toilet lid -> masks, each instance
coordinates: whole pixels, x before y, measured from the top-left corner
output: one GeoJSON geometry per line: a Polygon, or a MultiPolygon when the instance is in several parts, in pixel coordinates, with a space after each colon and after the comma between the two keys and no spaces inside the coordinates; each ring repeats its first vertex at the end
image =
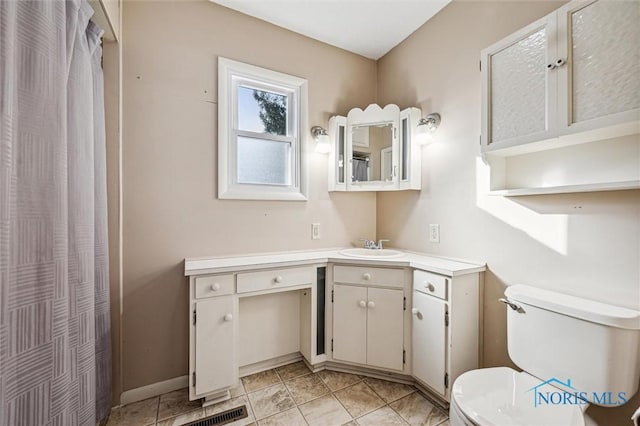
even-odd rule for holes
{"type": "Polygon", "coordinates": [[[543,425],[584,426],[584,419],[581,405],[541,403],[534,407],[535,397],[534,392],[563,392],[549,384],[541,385],[542,381],[535,377],[523,372],[518,372],[510,368],[500,367],[475,370],[464,373],[455,380],[452,390],[452,399],[465,416],[477,424],[491,426],[507,425],[536,426],[543,425]],[[530,390],[539,385],[535,390],[530,390]]]}

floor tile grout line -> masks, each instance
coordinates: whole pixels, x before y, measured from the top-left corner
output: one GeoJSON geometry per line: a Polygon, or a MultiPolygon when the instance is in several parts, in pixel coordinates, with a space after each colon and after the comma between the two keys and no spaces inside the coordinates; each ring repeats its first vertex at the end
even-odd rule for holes
{"type": "Polygon", "coordinates": [[[351,419],[355,421],[355,419],[352,415],[346,408],[344,405],[337,396],[336,397],[333,391],[331,394],[345,411],[351,419]]]}
{"type": "MultiPolygon", "coordinates": [[[[395,399],[395,400],[388,401],[381,395],[377,392],[375,391],[374,387],[369,384],[366,380],[366,377],[363,381],[374,393],[388,405],[405,397],[408,396],[416,391],[417,390],[413,389],[407,394],[395,399]]],[[[386,381],[382,379],[375,379],[387,382],[389,381],[386,381]]],[[[398,383],[402,385],[409,386],[402,383],[398,383]]],[[[398,382],[389,382],[390,383],[396,383],[398,382]]]]}

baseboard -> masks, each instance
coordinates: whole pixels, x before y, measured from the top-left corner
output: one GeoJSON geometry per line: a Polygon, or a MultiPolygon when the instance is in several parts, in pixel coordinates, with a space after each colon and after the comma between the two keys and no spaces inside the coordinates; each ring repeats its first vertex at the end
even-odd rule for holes
{"type": "Polygon", "coordinates": [[[433,391],[417,379],[415,379],[413,385],[428,399],[436,406],[442,410],[448,413],[450,404],[446,398],[439,394],[433,391]]]}
{"type": "Polygon", "coordinates": [[[239,373],[240,377],[243,377],[285,365],[301,360],[303,357],[299,351],[294,353],[290,354],[251,364],[239,367],[239,373]]]}
{"type": "MultiPolygon", "coordinates": [[[[331,361],[327,361],[323,366],[323,369],[353,374],[375,378],[400,383],[411,385],[415,383],[412,376],[400,373],[389,372],[365,367],[339,363],[331,361]]],[[[314,370],[315,372],[319,370],[314,370]]]]}
{"type": "Polygon", "coordinates": [[[173,391],[188,387],[188,375],[182,376],[144,386],[136,388],[126,391],[121,394],[120,401],[121,405],[124,405],[139,401],[173,391]]]}

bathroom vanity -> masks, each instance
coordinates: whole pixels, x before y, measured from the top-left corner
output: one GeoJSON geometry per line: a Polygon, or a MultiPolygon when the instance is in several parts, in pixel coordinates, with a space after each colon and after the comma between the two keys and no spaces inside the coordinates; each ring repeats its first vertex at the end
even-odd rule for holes
{"type": "Polygon", "coordinates": [[[339,250],[276,253],[236,257],[185,259],[185,275],[189,277],[190,335],[189,365],[190,399],[204,398],[204,406],[226,399],[241,377],[303,359],[312,370],[332,369],[379,377],[414,384],[447,402],[450,397],[450,384],[460,373],[479,367],[481,281],[484,264],[434,257],[418,253],[402,252],[395,257],[371,256],[352,257],[339,250]]]}

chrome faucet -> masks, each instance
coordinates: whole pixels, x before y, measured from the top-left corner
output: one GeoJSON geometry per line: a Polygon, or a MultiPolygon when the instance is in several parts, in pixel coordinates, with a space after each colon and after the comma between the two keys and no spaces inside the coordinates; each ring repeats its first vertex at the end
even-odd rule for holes
{"type": "Polygon", "coordinates": [[[382,250],[383,248],[383,242],[388,242],[391,240],[385,239],[380,239],[378,243],[375,242],[375,240],[371,240],[363,238],[359,240],[364,242],[364,248],[367,249],[378,250],[382,250]]]}

